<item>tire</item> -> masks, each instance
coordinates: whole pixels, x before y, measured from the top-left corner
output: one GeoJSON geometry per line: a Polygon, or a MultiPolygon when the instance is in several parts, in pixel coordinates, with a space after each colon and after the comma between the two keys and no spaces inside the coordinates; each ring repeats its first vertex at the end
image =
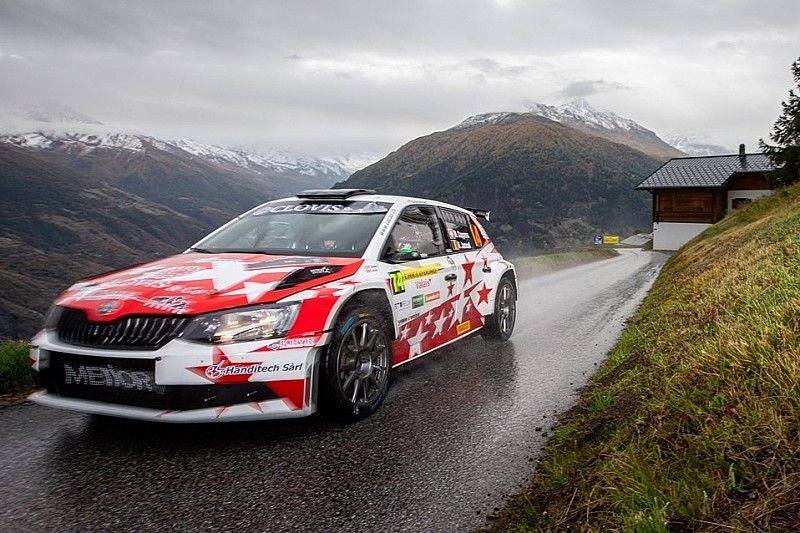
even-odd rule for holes
{"type": "Polygon", "coordinates": [[[389,322],[384,309],[371,298],[362,298],[345,308],[337,321],[331,342],[325,351],[320,368],[320,388],[319,407],[322,414],[346,422],[353,422],[363,419],[376,411],[387,395],[391,368],[391,350],[389,322]]]}
{"type": "Polygon", "coordinates": [[[508,276],[503,276],[498,284],[493,314],[486,317],[482,335],[484,339],[490,342],[505,342],[510,338],[514,328],[516,313],[516,291],[513,283],[508,276]]]}

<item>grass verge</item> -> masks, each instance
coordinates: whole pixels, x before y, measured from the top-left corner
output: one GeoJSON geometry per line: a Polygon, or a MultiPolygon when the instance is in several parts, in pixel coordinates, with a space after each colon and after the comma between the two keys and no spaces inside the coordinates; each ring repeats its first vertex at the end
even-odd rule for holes
{"type": "Polygon", "coordinates": [[[614,248],[598,247],[588,247],[575,251],[534,256],[520,257],[512,260],[519,278],[523,279],[570,267],[610,258],[620,255],[614,248]]]}
{"type": "Polygon", "coordinates": [[[8,394],[27,390],[33,387],[29,363],[29,347],[27,342],[15,341],[0,343],[0,394],[8,394]]]}
{"type": "Polygon", "coordinates": [[[563,417],[538,466],[530,485],[486,527],[495,531],[544,531],[793,530],[800,522],[800,184],[777,193],[727,217],[687,245],[671,258],[609,357],[580,396],[579,404],[563,417]]]}

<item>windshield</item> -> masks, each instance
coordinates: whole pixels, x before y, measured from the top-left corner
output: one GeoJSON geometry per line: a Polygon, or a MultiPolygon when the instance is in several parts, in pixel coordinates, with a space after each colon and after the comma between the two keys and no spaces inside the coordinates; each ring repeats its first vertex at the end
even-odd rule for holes
{"type": "Polygon", "coordinates": [[[197,243],[193,249],[215,253],[234,252],[252,252],[279,255],[294,255],[352,257],[361,257],[391,205],[383,202],[309,200],[272,202],[235,221],[217,233],[211,235],[197,243]]]}

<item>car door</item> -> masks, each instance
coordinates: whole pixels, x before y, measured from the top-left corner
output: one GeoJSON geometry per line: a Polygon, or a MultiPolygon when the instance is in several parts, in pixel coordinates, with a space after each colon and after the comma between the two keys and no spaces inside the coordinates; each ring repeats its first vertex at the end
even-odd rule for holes
{"type": "Polygon", "coordinates": [[[462,212],[442,207],[440,211],[446,237],[445,251],[454,264],[456,275],[453,286],[447,285],[446,289],[450,297],[458,297],[457,301],[454,307],[456,314],[454,324],[455,329],[452,333],[456,337],[462,336],[482,326],[483,321],[477,307],[480,302],[481,295],[480,290],[485,290],[484,283],[484,263],[480,256],[480,249],[483,243],[477,229],[473,227],[471,219],[468,215],[462,212]]]}
{"type": "Polygon", "coordinates": [[[439,345],[435,328],[436,311],[443,303],[445,291],[445,278],[454,274],[455,265],[448,262],[444,250],[444,240],[434,207],[415,205],[406,207],[402,212],[389,235],[381,261],[390,264],[387,281],[390,289],[395,318],[399,326],[400,334],[393,348],[395,364],[423,354],[439,345]]]}

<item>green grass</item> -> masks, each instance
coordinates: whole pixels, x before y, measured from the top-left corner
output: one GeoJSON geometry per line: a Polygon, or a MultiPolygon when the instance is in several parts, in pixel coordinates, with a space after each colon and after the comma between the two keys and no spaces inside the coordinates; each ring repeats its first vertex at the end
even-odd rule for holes
{"type": "Polygon", "coordinates": [[[620,254],[613,248],[603,247],[588,247],[576,251],[556,253],[543,255],[522,257],[512,259],[519,278],[523,279],[574,266],[610,258],[615,257],[620,254]]]}
{"type": "Polygon", "coordinates": [[[800,184],[777,193],[727,217],[688,244],[671,258],[609,357],[582,394],[579,404],[562,419],[528,488],[488,528],[506,531],[551,531],[788,530],[800,525],[800,184]]]}
{"type": "Polygon", "coordinates": [[[29,389],[33,386],[29,364],[28,363],[29,357],[28,353],[29,349],[28,343],[19,341],[12,341],[0,344],[0,394],[3,394],[22,391],[29,389]]]}

